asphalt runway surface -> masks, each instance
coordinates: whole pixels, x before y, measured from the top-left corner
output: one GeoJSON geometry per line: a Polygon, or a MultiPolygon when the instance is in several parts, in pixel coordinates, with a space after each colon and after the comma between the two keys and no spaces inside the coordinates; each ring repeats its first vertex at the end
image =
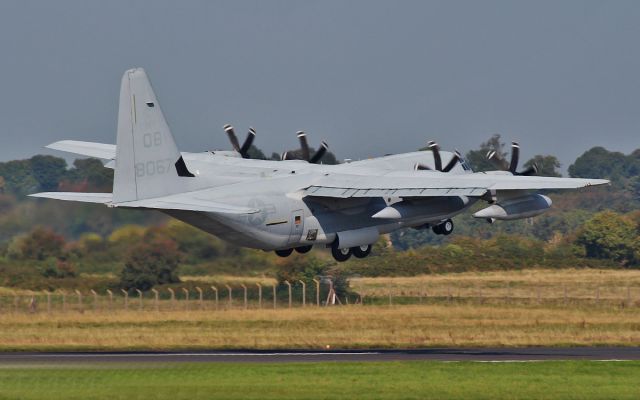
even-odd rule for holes
{"type": "Polygon", "coordinates": [[[348,361],[352,362],[375,361],[415,361],[420,360],[443,361],[513,362],[556,360],[596,360],[600,361],[619,360],[640,360],[640,347],[589,347],[557,348],[536,347],[532,348],[439,348],[412,350],[321,351],[313,350],[292,350],[264,351],[247,350],[229,351],[142,352],[87,352],[43,353],[0,353],[0,366],[14,364],[29,364],[100,363],[105,362],[134,363],[234,362],[272,363],[299,362],[333,362],[348,361]]]}

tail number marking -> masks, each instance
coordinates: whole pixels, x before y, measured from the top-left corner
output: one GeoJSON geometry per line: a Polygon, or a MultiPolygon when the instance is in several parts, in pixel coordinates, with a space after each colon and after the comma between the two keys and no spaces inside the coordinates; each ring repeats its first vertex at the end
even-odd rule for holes
{"type": "Polygon", "coordinates": [[[163,159],[159,160],[136,163],[135,166],[135,173],[137,178],[148,176],[160,175],[168,173],[174,165],[174,160],[170,159],[163,159]]]}
{"type": "Polygon", "coordinates": [[[162,145],[162,134],[159,132],[154,132],[152,133],[147,133],[143,135],[143,143],[144,147],[148,148],[153,147],[157,147],[162,145]]]}

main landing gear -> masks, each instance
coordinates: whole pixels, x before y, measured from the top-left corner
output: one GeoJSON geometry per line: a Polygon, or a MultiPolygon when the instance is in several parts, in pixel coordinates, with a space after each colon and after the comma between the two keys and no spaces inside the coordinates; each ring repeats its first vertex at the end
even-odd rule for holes
{"type": "Polygon", "coordinates": [[[357,246],[349,248],[340,248],[334,243],[331,248],[332,255],[336,261],[343,262],[349,259],[352,255],[357,258],[365,258],[370,254],[372,246],[370,244],[368,245],[357,246]]]}
{"type": "MultiPolygon", "coordinates": [[[[334,243],[331,247],[331,252],[335,260],[340,262],[347,261],[352,255],[357,258],[361,259],[367,257],[371,253],[372,245],[365,245],[346,248],[340,248],[334,243]]],[[[276,255],[284,258],[289,256],[295,251],[301,254],[307,253],[312,249],[312,245],[307,245],[294,248],[275,250],[276,255]]]]}
{"type": "Polygon", "coordinates": [[[454,229],[454,225],[452,220],[451,219],[447,219],[441,223],[432,227],[432,229],[435,234],[442,235],[448,235],[452,233],[454,229]]]}

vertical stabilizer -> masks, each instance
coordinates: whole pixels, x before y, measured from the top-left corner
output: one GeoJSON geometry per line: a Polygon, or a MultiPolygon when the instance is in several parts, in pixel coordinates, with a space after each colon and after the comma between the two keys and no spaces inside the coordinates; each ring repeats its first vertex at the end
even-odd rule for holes
{"type": "Polygon", "coordinates": [[[117,133],[116,160],[113,194],[113,202],[117,203],[159,197],[182,192],[188,190],[189,181],[193,176],[187,169],[178,150],[146,74],[142,68],[127,70],[122,78],[120,96],[117,133]]]}

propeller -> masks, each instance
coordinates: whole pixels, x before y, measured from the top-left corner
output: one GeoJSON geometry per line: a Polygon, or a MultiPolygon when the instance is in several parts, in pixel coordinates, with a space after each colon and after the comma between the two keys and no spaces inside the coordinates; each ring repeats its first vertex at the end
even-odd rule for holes
{"type": "Polygon", "coordinates": [[[226,123],[223,128],[227,134],[232,145],[235,151],[237,151],[244,158],[250,158],[248,152],[255,138],[256,134],[255,129],[251,127],[243,144],[240,146],[239,142],[232,126],[226,123]]]}
{"type": "MultiPolygon", "coordinates": [[[[302,131],[298,131],[297,136],[300,143],[300,150],[302,159],[314,164],[319,163],[322,158],[328,150],[328,144],[323,140],[318,150],[311,157],[311,153],[306,136],[306,133],[302,131]]],[[[286,160],[297,159],[295,151],[288,151],[282,154],[282,160],[286,160]]]]}
{"type": "Polygon", "coordinates": [[[493,163],[498,169],[511,172],[513,175],[520,176],[528,176],[537,174],[538,168],[535,163],[529,167],[522,171],[517,171],[519,159],[520,149],[520,145],[516,142],[512,142],[511,151],[511,159],[509,163],[501,157],[499,153],[495,150],[487,152],[487,157],[489,161],[493,163]]]}
{"type": "MultiPolygon", "coordinates": [[[[458,150],[455,150],[452,157],[444,167],[442,165],[442,160],[440,152],[440,148],[438,144],[434,141],[430,141],[427,145],[428,150],[432,151],[434,159],[434,166],[437,171],[446,172],[450,172],[454,168],[457,163],[461,161],[462,157],[458,150]]],[[[416,170],[432,170],[429,166],[421,163],[417,163],[414,168],[416,170]]]]}

